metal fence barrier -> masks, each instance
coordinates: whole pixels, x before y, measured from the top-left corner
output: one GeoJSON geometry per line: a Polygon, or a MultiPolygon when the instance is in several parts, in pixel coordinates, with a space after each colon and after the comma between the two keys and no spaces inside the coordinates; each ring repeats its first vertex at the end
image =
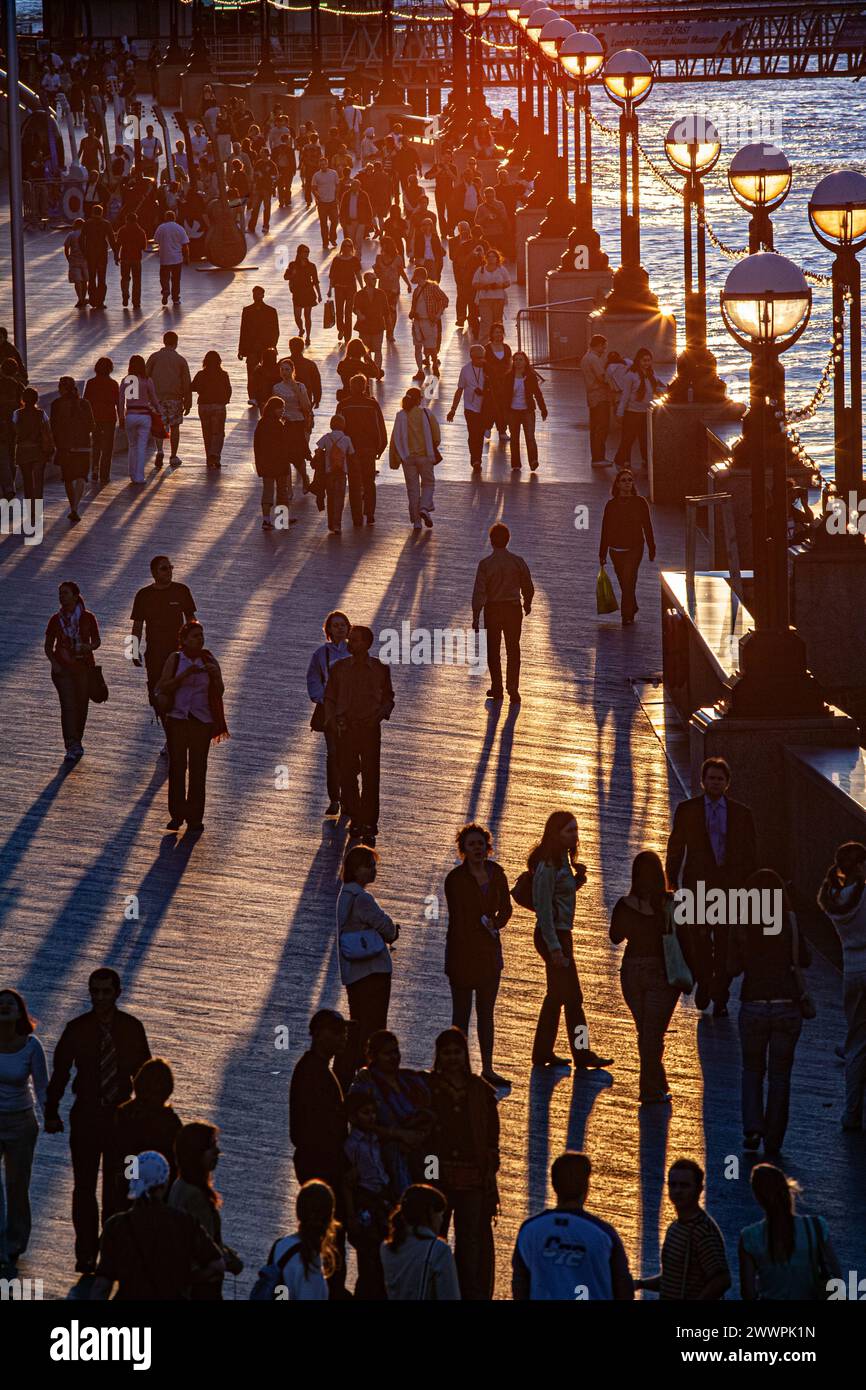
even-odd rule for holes
{"type": "Polygon", "coordinates": [[[518,349],[526,353],[532,366],[577,371],[586,347],[585,319],[596,303],[590,296],[577,299],[521,308],[517,314],[518,349]]]}

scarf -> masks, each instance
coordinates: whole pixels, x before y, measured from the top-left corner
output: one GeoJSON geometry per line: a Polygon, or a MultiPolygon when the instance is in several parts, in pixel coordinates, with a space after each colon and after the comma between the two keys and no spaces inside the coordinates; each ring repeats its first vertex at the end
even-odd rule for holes
{"type": "Polygon", "coordinates": [[[72,611],[68,614],[62,607],[56,615],[63,634],[68,644],[73,648],[79,639],[81,619],[85,611],[84,603],[79,596],[72,611]]]}
{"type": "MultiPolygon", "coordinates": [[[[208,693],[208,700],[214,731],[210,741],[215,744],[224,741],[230,737],[226,721],[222,696],[216,688],[213,682],[209,680],[208,693]]],[[[216,660],[211,651],[203,648],[200,655],[202,659],[216,660]]],[[[172,674],[176,675],[180,654],[179,650],[172,674]]]]}

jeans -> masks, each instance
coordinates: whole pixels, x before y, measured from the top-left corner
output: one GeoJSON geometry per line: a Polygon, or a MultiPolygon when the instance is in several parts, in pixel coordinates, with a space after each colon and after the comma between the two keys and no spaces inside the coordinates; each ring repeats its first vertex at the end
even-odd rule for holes
{"type": "Polygon", "coordinates": [[[339,756],[339,740],[336,730],[332,725],[323,730],[326,748],[326,784],[328,797],[330,802],[339,802],[341,795],[339,756]]]}
{"type": "Polygon", "coordinates": [[[260,207],[262,211],[262,231],[266,233],[269,229],[272,195],[272,191],[262,192],[254,191],[251,195],[249,205],[249,231],[255,231],[260,207]]]}
{"type": "Polygon", "coordinates": [[[79,1107],[77,1102],[72,1108],[69,1119],[69,1137],[73,1176],[72,1217],[75,1233],[75,1255],[77,1264],[96,1262],[99,1246],[99,1210],[96,1193],[100,1165],[102,1161],[102,1224],[113,1214],[114,1192],[112,1162],[114,1156],[115,1108],[107,1106],[79,1107]]]}
{"type": "Polygon", "coordinates": [[[22,1253],[27,1247],[31,1229],[31,1215],[29,1199],[29,1184],[34,1152],[39,1130],[38,1122],[34,1110],[30,1108],[25,1110],[0,1113],[0,1163],[6,1173],[0,1173],[0,1263],[22,1253]]]}
{"type": "Polygon", "coordinates": [[[95,423],[92,438],[91,463],[91,471],[93,476],[98,476],[100,482],[107,483],[110,477],[116,426],[112,423],[95,423]]]}
{"type": "Polygon", "coordinates": [[[429,512],[434,508],[434,491],[435,483],[434,464],[432,459],[413,457],[409,457],[402,464],[407,495],[410,519],[413,524],[420,523],[422,510],[429,512]]]}
{"type": "Polygon", "coordinates": [[[130,296],[130,280],[131,282],[131,297],[133,307],[139,307],[141,302],[142,261],[133,261],[129,262],[120,260],[120,280],[123,304],[126,304],[130,296]]]}
{"type": "Polygon", "coordinates": [[[450,982],[452,1002],[452,1026],[458,1027],[468,1036],[474,992],[475,999],[476,1025],[483,1069],[492,1068],[494,1045],[494,1010],[501,976],[497,975],[488,982],[471,987],[463,987],[450,982]]]}
{"type": "Polygon", "coordinates": [[[339,337],[347,341],[352,337],[352,307],[356,290],[352,288],[338,287],[334,288],[334,296],[336,327],[339,337]]]}
{"type": "Polygon", "coordinates": [[[484,1189],[452,1190],[443,1189],[448,1205],[440,1234],[447,1239],[448,1229],[453,1215],[455,1232],[454,1253],[462,1301],[488,1301],[492,1299],[495,1267],[495,1252],[490,1210],[491,1198],[484,1189]]]}
{"type": "Polygon", "coordinates": [[[370,519],[374,518],[376,503],[375,470],[375,452],[359,448],[347,459],[349,500],[353,523],[358,526],[362,524],[364,516],[370,519]]]}
{"type": "Polygon", "coordinates": [[[180,298],[181,290],[181,283],[182,263],[168,265],[160,265],[159,270],[161,292],[164,300],[171,294],[173,302],[177,302],[180,298]]]}
{"type": "Polygon", "coordinates": [[[145,470],[151,433],[151,418],[148,412],[128,410],[125,416],[125,421],[128,444],[128,465],[129,477],[133,482],[140,483],[145,481],[145,470]]]}
{"type": "Polygon", "coordinates": [[[338,216],[338,207],[336,201],[317,203],[317,211],[321,234],[323,249],[327,249],[331,242],[336,242],[337,238],[338,216]]]}
{"type": "Polygon", "coordinates": [[[392,977],[390,972],[375,972],[354,983],[346,986],[351,1024],[346,1048],[335,1060],[334,1071],[345,1093],[351,1084],[358,1069],[365,1064],[366,1045],[369,1038],[374,1032],[387,1028],[387,1023],[392,977]]]}
{"type": "Polygon", "coordinates": [[[662,1060],[665,1036],[679,996],[679,991],[668,983],[664,962],[655,957],[638,957],[623,961],[621,972],[621,985],[624,999],[633,1017],[637,1031],[640,1066],[639,1096],[643,1100],[664,1095],[668,1089],[666,1073],[662,1060]]]}
{"type": "Polygon", "coordinates": [[[547,988],[539,1015],[532,1050],[532,1064],[546,1062],[553,1054],[559,1027],[561,1010],[565,1010],[569,1047],[574,1057],[586,1048],[577,1045],[576,1029],[586,1027],[586,1018],[583,1008],[583,998],[573,954],[572,932],[568,931],[556,931],[559,945],[567,961],[566,967],[557,967],[551,963],[548,949],[537,926],[534,935],[535,948],[545,962],[547,988]]]}
{"type": "Polygon", "coordinates": [[[82,742],[88,714],[89,703],[88,684],[88,669],[83,661],[77,661],[71,666],[63,667],[61,671],[52,672],[52,679],[58,694],[60,704],[62,733],[67,751],[77,748],[82,742]]]}
{"type": "Polygon", "coordinates": [[[226,406],[222,404],[206,404],[199,403],[198,410],[205,452],[207,461],[220,460],[225,438],[226,406]]]}
{"type": "Polygon", "coordinates": [[[519,682],[521,662],[520,646],[523,612],[519,603],[497,601],[486,604],[484,608],[485,626],[487,634],[487,658],[492,690],[500,696],[503,688],[501,658],[501,640],[504,634],[507,660],[506,687],[509,695],[516,696],[519,692],[519,682]]]}
{"type": "Polygon", "coordinates": [[[378,825],[379,809],[381,726],[377,720],[349,724],[339,735],[338,751],[339,755],[341,797],[343,811],[356,828],[366,828],[375,833],[378,825]]]}
{"type": "Polygon", "coordinates": [[[530,466],[537,464],[538,460],[538,451],[535,435],[535,409],[518,410],[510,409],[508,413],[508,418],[510,433],[510,451],[512,467],[519,467],[521,463],[520,450],[520,432],[522,427],[526,441],[527,456],[530,466]]]}
{"type": "Polygon", "coordinates": [[[91,305],[95,307],[101,307],[105,300],[107,288],[106,278],[107,266],[107,256],[99,258],[88,258],[87,262],[88,282],[88,295],[91,305]]]}
{"type": "Polygon", "coordinates": [[[262,486],[261,509],[264,517],[269,517],[276,496],[276,504],[289,508],[293,494],[288,473],[277,477],[262,477],[262,486]]]}
{"type": "Polygon", "coordinates": [[[341,530],[342,517],[345,501],[347,477],[341,469],[326,475],[325,485],[327,509],[327,523],[330,530],[341,530]]]}
{"type": "Polygon", "coordinates": [[[623,620],[631,620],[639,609],[636,599],[636,584],[638,572],[643,553],[643,545],[625,550],[610,550],[610,555],[621,589],[621,615],[623,620]]]}
{"type": "Polygon", "coordinates": [[[798,1004],[783,1002],[755,1001],[741,1003],[738,1021],[742,1056],[742,1121],[744,1134],[755,1133],[763,1135],[765,1150],[772,1152],[781,1148],[788,1122],[791,1074],[796,1046],[802,1027],[802,1016],[798,1004]],[[766,1102],[763,1093],[765,1071],[768,1075],[766,1102]]]}
{"type": "Polygon", "coordinates": [[[593,463],[606,461],[606,445],[610,422],[610,401],[602,401],[589,406],[589,428],[591,459],[593,463]]]}
{"type": "Polygon", "coordinates": [[[203,821],[205,807],[207,762],[213,726],[191,716],[186,718],[167,718],[165,722],[169,756],[169,778],[168,795],[169,815],[172,820],[186,821],[190,828],[199,826],[203,821]]]}
{"type": "Polygon", "coordinates": [[[626,465],[630,463],[633,447],[635,440],[639,443],[642,462],[646,466],[648,459],[647,443],[648,433],[648,412],[626,410],[622,420],[622,433],[620,442],[614,461],[619,465],[626,465]]]}
{"type": "Polygon", "coordinates": [[[501,298],[485,299],[477,300],[478,317],[479,321],[478,336],[481,342],[486,343],[490,338],[492,326],[503,323],[504,302],[501,298]]]}
{"type": "Polygon", "coordinates": [[[845,1091],[846,1095],[844,1119],[846,1123],[862,1124],[863,1118],[864,1092],[866,1094],[866,972],[846,972],[843,976],[843,1002],[848,1027],[845,1045],[845,1091]]]}
{"type": "Polygon", "coordinates": [[[467,431],[470,459],[471,465],[480,467],[482,459],[486,422],[484,413],[480,410],[466,410],[464,414],[467,431]]]}

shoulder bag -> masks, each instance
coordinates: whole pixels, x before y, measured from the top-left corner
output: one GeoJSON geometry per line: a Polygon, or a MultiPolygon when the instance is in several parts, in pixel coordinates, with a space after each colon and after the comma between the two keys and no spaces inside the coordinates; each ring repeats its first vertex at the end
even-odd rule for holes
{"type": "Polygon", "coordinates": [[[804,970],[799,964],[799,930],[795,913],[791,911],[789,915],[792,935],[792,960],[791,971],[793,976],[795,989],[795,998],[804,1019],[814,1019],[817,1014],[817,1008],[813,997],[808,990],[804,970]]]}
{"type": "Polygon", "coordinates": [[[827,1265],[820,1225],[814,1217],[807,1215],[803,1217],[807,1240],[809,1263],[813,1276],[815,1292],[814,1297],[816,1301],[828,1301],[828,1284],[831,1276],[827,1265]]]}
{"type": "MultiPolygon", "coordinates": [[[[339,933],[340,952],[347,961],[356,962],[372,959],[386,949],[386,943],[378,931],[370,928],[346,932],[345,926],[339,933]]],[[[354,911],[355,899],[353,894],[348,921],[351,921],[354,911]]]]}
{"type": "Polygon", "coordinates": [[[673,904],[671,899],[666,898],[663,908],[664,925],[662,939],[665,968],[668,983],[684,993],[689,993],[694,985],[694,980],[679,942],[673,917],[673,904]]]}
{"type": "Polygon", "coordinates": [[[109,697],[109,691],[100,665],[93,664],[87,668],[87,691],[89,700],[95,703],[105,703],[109,697]]]}
{"type": "MultiPolygon", "coordinates": [[[[169,693],[164,692],[154,696],[156,706],[159,713],[163,715],[167,715],[173,707],[175,699],[175,692],[169,693]]],[[[172,680],[176,675],[179,662],[180,651],[175,654],[175,662],[172,674],[172,680]]]]}

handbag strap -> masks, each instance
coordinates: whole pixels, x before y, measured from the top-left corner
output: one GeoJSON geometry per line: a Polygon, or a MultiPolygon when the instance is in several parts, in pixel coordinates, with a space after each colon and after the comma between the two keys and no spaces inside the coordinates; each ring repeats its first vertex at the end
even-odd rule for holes
{"type": "Polygon", "coordinates": [[[422,1272],[421,1284],[419,1294],[419,1301],[424,1301],[426,1298],[427,1284],[431,1257],[436,1241],[436,1236],[431,1238],[427,1251],[422,1272]]]}

